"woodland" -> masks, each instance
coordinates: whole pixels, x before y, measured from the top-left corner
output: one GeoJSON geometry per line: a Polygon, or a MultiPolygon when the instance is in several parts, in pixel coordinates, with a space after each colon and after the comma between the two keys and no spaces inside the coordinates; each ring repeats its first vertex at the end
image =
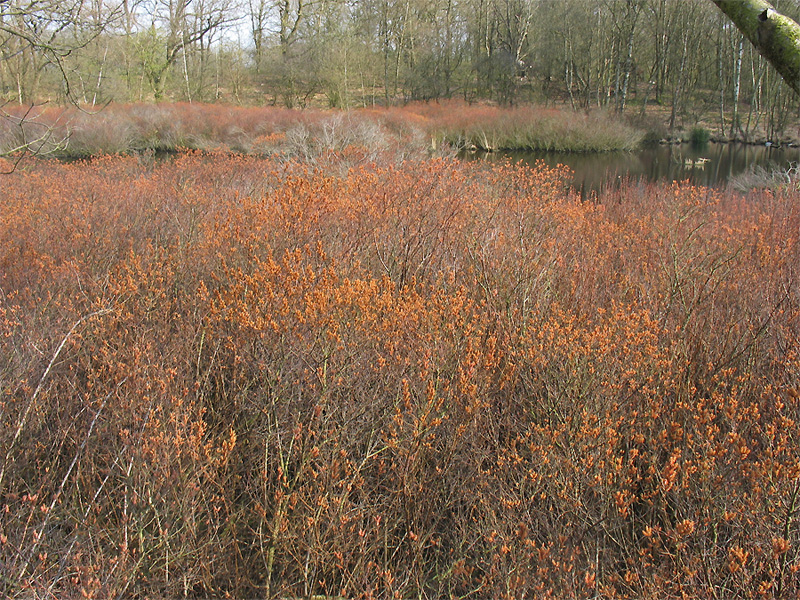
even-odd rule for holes
{"type": "Polygon", "coordinates": [[[643,0],[403,2],[95,2],[23,3],[0,1],[3,173],[0,177],[0,596],[16,600],[90,598],[315,598],[794,599],[800,592],[800,192],[789,172],[747,189],[624,180],[585,200],[570,187],[567,168],[462,159],[457,149],[511,145],[621,151],[640,143],[652,118],[661,133],[706,122],[721,135],[760,135],[797,117],[792,91],[709,2],[643,0]],[[46,21],[31,20],[32,7],[53,11],[46,21]]]}
{"type": "MultiPolygon", "coordinates": [[[[455,98],[468,102],[489,101],[505,105],[527,103],[583,109],[604,108],[668,128],[689,128],[702,120],[722,137],[750,140],[758,128],[767,139],[777,139],[797,120],[798,102],[791,90],[711,0],[240,0],[6,0],[0,3],[0,97],[7,104],[72,103],[88,107],[152,101],[215,102],[253,106],[350,108],[455,98]]],[[[800,14],[796,0],[779,0],[774,7],[795,20],[800,14]]]]}

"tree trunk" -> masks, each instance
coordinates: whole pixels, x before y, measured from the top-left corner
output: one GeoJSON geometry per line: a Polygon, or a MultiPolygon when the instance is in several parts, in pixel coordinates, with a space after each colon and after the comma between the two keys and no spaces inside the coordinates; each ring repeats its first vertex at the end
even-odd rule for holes
{"type": "Polygon", "coordinates": [[[685,82],[685,74],[689,43],[689,37],[688,30],[683,32],[683,46],[680,67],[678,71],[678,80],[673,90],[671,114],[669,124],[669,129],[671,133],[675,128],[679,104],[681,101],[681,96],[685,82]]]}
{"type": "Polygon", "coordinates": [[[768,3],[763,0],[712,0],[731,20],[753,45],[774,67],[795,92],[800,94],[800,26],[791,19],[779,13],[768,3]]]}
{"type": "Polygon", "coordinates": [[[739,111],[739,107],[741,83],[741,74],[743,55],[743,44],[741,40],[738,45],[738,51],[734,58],[733,91],[733,99],[731,128],[729,137],[733,139],[737,131],[741,130],[739,111]]]}

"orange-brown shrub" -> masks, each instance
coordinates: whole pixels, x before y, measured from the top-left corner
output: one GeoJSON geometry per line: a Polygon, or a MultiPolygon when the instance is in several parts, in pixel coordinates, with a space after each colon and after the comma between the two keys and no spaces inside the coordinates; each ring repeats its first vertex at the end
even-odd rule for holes
{"type": "Polygon", "coordinates": [[[561,170],[429,160],[386,165],[334,154],[312,164],[217,154],[187,154],[157,165],[119,157],[66,165],[35,160],[0,182],[0,590],[7,597],[296,597],[320,594],[345,597],[796,597],[800,590],[798,548],[800,373],[798,272],[800,220],[796,193],[760,192],[747,196],[692,187],[629,185],[594,204],[582,203],[566,188],[561,170]]]}

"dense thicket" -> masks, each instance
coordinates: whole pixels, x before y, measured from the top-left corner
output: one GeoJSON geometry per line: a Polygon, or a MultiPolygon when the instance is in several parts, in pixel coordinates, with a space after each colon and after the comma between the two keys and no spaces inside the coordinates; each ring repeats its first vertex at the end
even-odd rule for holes
{"type": "Polygon", "coordinates": [[[593,203],[582,203],[565,187],[561,171],[438,160],[372,161],[353,148],[303,163],[225,155],[188,155],[157,165],[129,156],[68,165],[36,160],[0,180],[0,593],[5,597],[335,597],[796,598],[800,590],[800,337],[800,216],[797,191],[783,190],[740,195],[684,185],[627,185],[593,203]]]}
{"type": "MultiPolygon", "coordinates": [[[[331,106],[348,107],[405,100],[460,97],[467,100],[492,99],[506,104],[527,101],[568,103],[576,107],[601,106],[635,114],[658,111],[671,128],[682,123],[693,124],[701,115],[726,136],[745,137],[759,125],[770,139],[777,139],[798,106],[789,89],[709,0],[325,0],[75,0],[68,2],[12,0],[0,4],[0,92],[6,100],[22,103],[67,97],[90,104],[158,99],[276,103],[291,107],[323,102],[331,106]]],[[[789,16],[798,17],[800,10],[796,1],[783,0],[774,4],[789,16]]]]}

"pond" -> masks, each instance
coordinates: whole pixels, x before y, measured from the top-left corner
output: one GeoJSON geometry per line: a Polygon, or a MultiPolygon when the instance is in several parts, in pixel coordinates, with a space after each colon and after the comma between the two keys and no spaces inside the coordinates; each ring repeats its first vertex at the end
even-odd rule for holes
{"type": "Polygon", "coordinates": [[[633,152],[605,153],[503,152],[480,155],[487,160],[501,160],[506,158],[531,164],[542,161],[551,166],[562,164],[567,166],[574,172],[572,185],[584,198],[594,192],[599,192],[626,179],[650,181],[681,181],[688,180],[695,184],[716,187],[725,185],[733,178],[757,167],[770,171],[776,169],[785,170],[800,162],[800,147],[770,147],[734,143],[726,144],[710,143],[700,147],[689,144],[673,145],[655,145],[633,152]]]}

